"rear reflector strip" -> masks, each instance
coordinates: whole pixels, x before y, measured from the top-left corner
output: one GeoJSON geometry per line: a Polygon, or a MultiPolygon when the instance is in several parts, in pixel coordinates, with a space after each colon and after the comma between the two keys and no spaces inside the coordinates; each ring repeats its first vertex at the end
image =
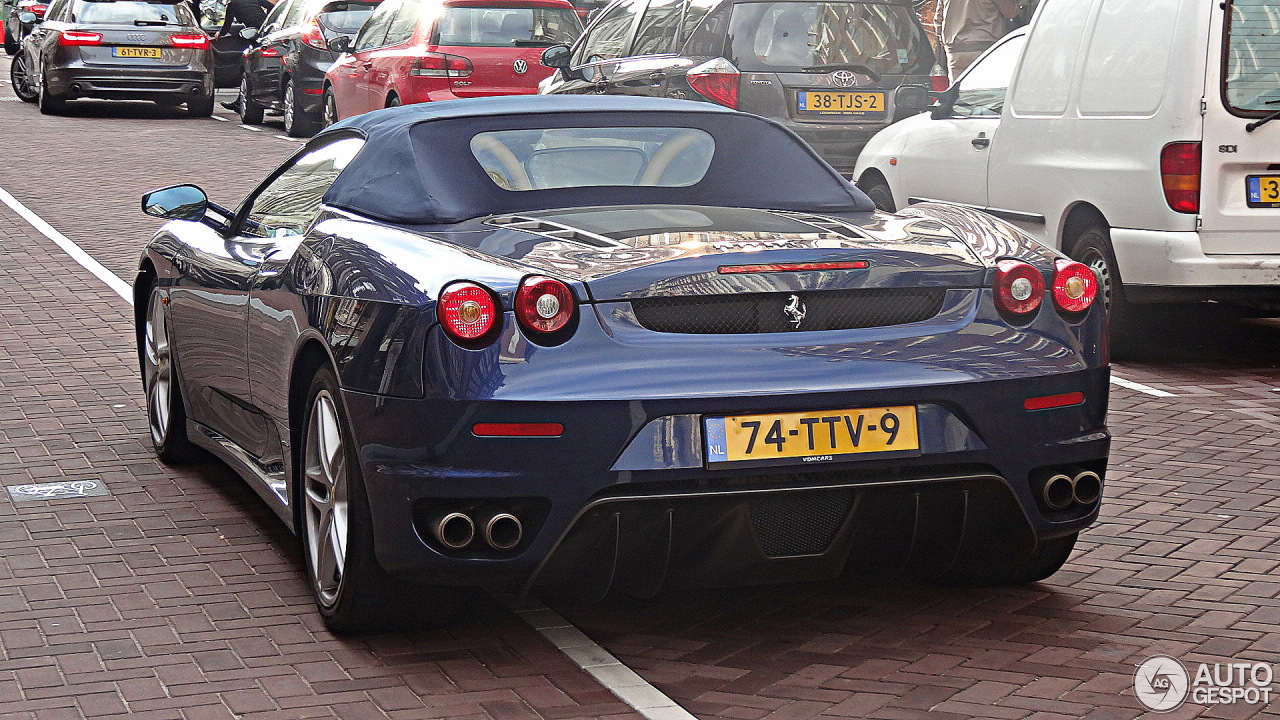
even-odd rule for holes
{"type": "Polygon", "coordinates": [[[724,266],[718,268],[719,274],[743,274],[781,272],[792,272],[838,270],[865,269],[871,264],[867,261],[853,261],[847,262],[792,263],[724,266]]]}
{"type": "Polygon", "coordinates": [[[1024,409],[1029,411],[1074,406],[1084,403],[1085,398],[1082,391],[1062,394],[1030,398],[1024,400],[1024,409]]]}
{"type": "Polygon", "coordinates": [[[563,426],[558,423],[478,423],[473,425],[472,432],[476,437],[557,437],[563,434],[563,426]]]}

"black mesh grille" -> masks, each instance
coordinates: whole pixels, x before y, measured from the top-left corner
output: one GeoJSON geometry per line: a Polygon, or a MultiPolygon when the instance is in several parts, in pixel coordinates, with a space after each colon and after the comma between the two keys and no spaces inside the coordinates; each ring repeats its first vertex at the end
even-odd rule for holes
{"type": "Polygon", "coordinates": [[[754,500],[750,502],[752,520],[757,539],[765,555],[771,557],[784,557],[820,554],[827,550],[847,516],[851,502],[851,493],[847,489],[826,491],[783,493],[754,500]]]}
{"type": "Polygon", "coordinates": [[[750,294],[639,299],[631,301],[637,320],[646,329],[659,332],[693,334],[734,334],[834,330],[890,326],[922,321],[933,317],[940,311],[946,292],[946,288],[909,288],[750,294]]]}

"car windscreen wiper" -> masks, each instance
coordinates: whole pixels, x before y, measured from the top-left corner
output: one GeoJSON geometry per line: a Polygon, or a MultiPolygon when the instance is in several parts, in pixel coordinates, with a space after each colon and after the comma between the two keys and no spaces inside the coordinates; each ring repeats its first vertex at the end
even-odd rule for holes
{"type": "Polygon", "coordinates": [[[838,63],[828,63],[805,67],[801,71],[807,73],[823,73],[844,70],[851,71],[868,76],[874,82],[878,82],[882,79],[879,74],[863,65],[858,64],[838,63]]]}
{"type": "Polygon", "coordinates": [[[164,26],[179,25],[180,23],[171,22],[166,20],[134,20],[133,23],[136,26],[164,26]]]}
{"type": "Polygon", "coordinates": [[[512,42],[515,47],[550,47],[559,43],[553,41],[535,40],[527,40],[515,39],[512,42]]]}
{"type": "MultiPolygon", "coordinates": [[[[1256,121],[1246,125],[1246,132],[1252,133],[1257,129],[1270,122],[1279,118],[1280,118],[1280,109],[1256,121]]],[[[1271,105],[1275,105],[1280,104],[1280,100],[1270,101],[1264,104],[1271,105]]]]}

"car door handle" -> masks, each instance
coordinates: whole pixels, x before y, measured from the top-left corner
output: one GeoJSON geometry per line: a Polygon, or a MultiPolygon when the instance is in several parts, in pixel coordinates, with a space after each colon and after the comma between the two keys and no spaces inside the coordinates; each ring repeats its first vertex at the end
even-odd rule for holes
{"type": "Polygon", "coordinates": [[[991,142],[992,141],[983,134],[971,140],[971,144],[978,149],[983,149],[989,147],[991,142]]]}

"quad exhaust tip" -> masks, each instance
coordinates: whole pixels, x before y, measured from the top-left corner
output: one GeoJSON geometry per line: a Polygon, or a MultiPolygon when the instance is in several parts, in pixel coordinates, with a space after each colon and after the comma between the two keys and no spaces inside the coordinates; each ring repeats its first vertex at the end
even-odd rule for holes
{"type": "Polygon", "coordinates": [[[1102,486],[1101,479],[1097,474],[1091,471],[1084,471],[1075,476],[1072,482],[1073,488],[1073,497],[1076,503],[1083,505],[1092,505],[1100,499],[1102,486]]]}
{"type": "Polygon", "coordinates": [[[1049,509],[1060,510],[1064,509],[1072,504],[1074,497],[1074,478],[1064,474],[1055,474],[1046,481],[1042,490],[1042,500],[1049,509]]]}
{"type": "Polygon", "coordinates": [[[468,515],[458,512],[444,514],[432,524],[432,530],[437,542],[446,548],[452,550],[461,550],[470,544],[475,537],[476,526],[473,520],[468,515]]]}

